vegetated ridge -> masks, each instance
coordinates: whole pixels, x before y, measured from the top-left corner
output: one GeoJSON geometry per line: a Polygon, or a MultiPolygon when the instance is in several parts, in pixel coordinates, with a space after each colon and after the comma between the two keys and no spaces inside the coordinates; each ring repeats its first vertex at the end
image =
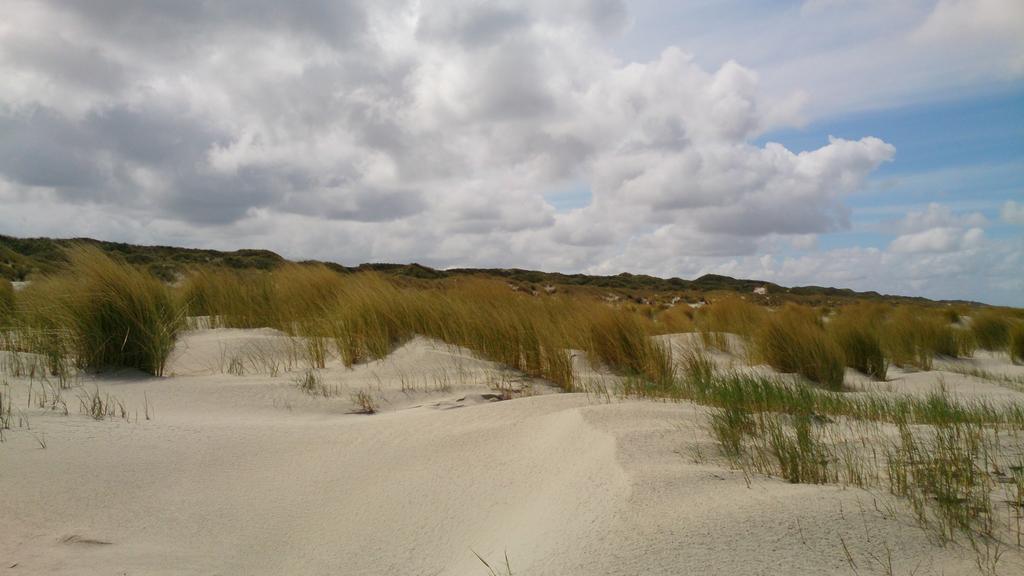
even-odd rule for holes
{"type": "MultiPolygon", "coordinates": [[[[456,268],[441,270],[419,264],[365,263],[352,267],[331,262],[304,260],[299,264],[321,264],[341,273],[372,271],[401,278],[428,280],[473,276],[500,278],[523,290],[537,292],[544,290],[599,290],[606,297],[641,300],[672,293],[690,301],[699,300],[707,293],[730,292],[748,295],[766,304],[776,304],[786,301],[797,301],[807,304],[833,304],[856,300],[883,300],[926,303],[930,302],[975,305],[981,303],[961,300],[934,301],[921,297],[887,295],[872,291],[860,292],[845,288],[814,286],[785,287],[774,283],[752,279],[740,279],[714,274],[706,274],[692,281],[676,277],[666,279],[642,274],[622,273],[610,276],[546,272],[513,268],[456,268]],[[755,295],[755,290],[762,288],[764,293],[755,295]]],[[[224,251],[166,246],[148,246],[81,238],[22,238],[0,235],[0,277],[13,281],[29,280],[33,276],[56,272],[66,263],[65,249],[76,244],[93,245],[110,254],[145,270],[165,281],[173,281],[191,267],[208,266],[241,269],[271,270],[287,263],[287,259],[269,250],[247,249],[224,251]]]]}

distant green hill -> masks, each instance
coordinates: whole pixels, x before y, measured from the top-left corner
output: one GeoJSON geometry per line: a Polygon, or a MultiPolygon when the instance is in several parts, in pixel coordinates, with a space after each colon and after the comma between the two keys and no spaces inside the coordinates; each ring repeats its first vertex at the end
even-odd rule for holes
{"type": "Polygon", "coordinates": [[[77,243],[94,245],[130,263],[148,269],[155,275],[168,281],[190,266],[201,265],[221,266],[239,269],[271,269],[287,261],[275,252],[264,250],[239,250],[230,252],[162,246],[142,246],[122,243],[101,241],[87,238],[57,239],[45,238],[18,238],[0,235],[0,276],[12,280],[24,280],[34,275],[52,272],[60,268],[65,261],[64,248],[77,243]]]}
{"type": "MultiPolygon", "coordinates": [[[[812,304],[833,304],[853,300],[879,300],[928,303],[933,301],[924,298],[883,295],[876,292],[858,292],[848,289],[813,286],[785,287],[769,282],[710,274],[691,280],[624,273],[612,276],[555,273],[518,269],[482,269],[462,268],[439,270],[418,264],[365,263],[352,267],[335,263],[309,260],[298,264],[322,264],[341,273],[372,271],[416,281],[472,276],[500,278],[526,291],[556,290],[587,291],[603,296],[612,296],[642,302],[648,300],[664,301],[667,295],[676,295],[692,302],[713,293],[737,293],[767,304],[795,301],[812,304]],[[764,287],[768,294],[756,295],[753,290],[764,287]]],[[[192,267],[201,266],[269,270],[289,262],[272,251],[251,249],[223,251],[162,246],[145,246],[80,238],[63,239],[41,238],[22,238],[0,235],[0,277],[18,281],[59,270],[65,261],[64,248],[77,243],[91,244],[166,281],[172,281],[192,267]]],[[[946,303],[975,305],[979,303],[962,301],[940,301],[946,303]]]]}

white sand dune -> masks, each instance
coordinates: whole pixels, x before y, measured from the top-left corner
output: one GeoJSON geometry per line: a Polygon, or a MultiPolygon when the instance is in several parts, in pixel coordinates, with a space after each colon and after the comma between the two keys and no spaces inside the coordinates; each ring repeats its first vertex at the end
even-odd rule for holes
{"type": "MultiPolygon", "coordinates": [[[[750,574],[851,574],[842,546],[845,541],[862,574],[883,573],[881,562],[891,554],[896,573],[959,574],[974,571],[974,555],[960,546],[937,547],[907,516],[890,517],[878,503],[888,501],[883,494],[758,478],[748,485],[742,474],[703,456],[716,450],[703,428],[704,408],[690,404],[610,399],[593,393],[557,394],[542,382],[528,380],[456,348],[417,338],[384,360],[347,369],[333,364],[320,373],[327,397],[305,394],[292,382],[301,372],[222,374],[223,360],[258,347],[265,358],[273,350],[283,365],[295,351],[289,339],[273,331],[205,330],[186,334],[168,369],[176,375],[159,379],[126,372],[81,380],[81,386],[119,397],[138,418],[95,421],[76,412],[75,391],[64,392],[72,413],[66,416],[28,406],[28,380],[9,378],[9,391],[30,421],[31,429],[13,428],[0,448],[0,572],[14,574],[487,574],[475,552],[496,565],[507,555],[516,575],[750,574]],[[381,411],[373,415],[351,414],[353,392],[371,392],[381,411]],[[533,394],[494,402],[495,389],[505,386],[533,394]]],[[[949,374],[946,383],[957,389],[972,378],[949,374]]],[[[1004,570],[1022,568],[1016,556],[1006,558],[1004,570]]],[[[594,382],[611,376],[589,373],[594,382]]]]}

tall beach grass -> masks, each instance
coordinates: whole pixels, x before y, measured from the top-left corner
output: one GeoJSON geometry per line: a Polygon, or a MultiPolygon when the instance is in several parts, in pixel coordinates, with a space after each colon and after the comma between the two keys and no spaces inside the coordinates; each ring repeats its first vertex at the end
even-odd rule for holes
{"type": "Polygon", "coordinates": [[[882,347],[882,324],[884,320],[884,313],[879,306],[862,304],[847,307],[827,324],[827,330],[842,352],[846,365],[877,380],[885,381],[888,367],[888,360],[882,347]]]}
{"type": "Polygon", "coordinates": [[[729,296],[717,300],[699,310],[695,317],[695,321],[705,345],[711,346],[726,351],[730,351],[729,341],[725,334],[735,334],[748,341],[764,322],[767,314],[766,309],[736,296],[729,296]]]}
{"type": "Polygon", "coordinates": [[[970,341],[961,329],[955,328],[941,315],[927,309],[917,307],[904,306],[896,308],[888,314],[882,326],[882,344],[886,354],[895,365],[912,366],[922,370],[930,370],[936,355],[955,357],[968,353],[971,346],[970,341]]]}
{"type": "Polygon", "coordinates": [[[753,349],[755,357],[782,372],[797,373],[829,389],[837,390],[842,387],[844,375],[844,359],[842,351],[825,330],[820,319],[812,309],[789,305],[766,316],[760,327],[753,333],[753,349]]]}
{"type": "Polygon", "coordinates": [[[6,279],[0,278],[0,328],[8,326],[13,322],[13,318],[15,302],[15,295],[12,283],[6,279]]]}
{"type": "Polygon", "coordinates": [[[19,330],[24,336],[23,342],[30,351],[40,352],[56,363],[69,356],[80,368],[97,369],[129,366],[156,375],[161,375],[183,321],[182,309],[176,305],[169,289],[157,279],[126,264],[115,261],[94,247],[77,246],[67,250],[68,264],[64,272],[35,281],[19,295],[16,316],[19,330]]]}
{"type": "Polygon", "coordinates": [[[1024,363],[1024,321],[1017,321],[1010,327],[1008,338],[1008,351],[1012,363],[1024,363]]]}
{"type": "Polygon", "coordinates": [[[994,351],[1002,351],[1007,349],[1010,339],[1010,333],[1012,325],[1011,320],[999,312],[992,310],[986,310],[971,316],[970,323],[970,331],[978,347],[985,350],[994,351]]]}

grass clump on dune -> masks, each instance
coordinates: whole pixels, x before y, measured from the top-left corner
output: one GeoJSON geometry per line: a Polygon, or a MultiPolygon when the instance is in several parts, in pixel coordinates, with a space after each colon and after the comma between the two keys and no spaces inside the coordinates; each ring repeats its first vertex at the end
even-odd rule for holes
{"type": "Polygon", "coordinates": [[[875,307],[861,306],[847,308],[828,324],[828,331],[843,353],[846,365],[878,380],[885,380],[888,366],[888,361],[882,348],[881,329],[882,316],[875,307]]]}
{"type": "MultiPolygon", "coordinates": [[[[207,317],[205,325],[212,327],[247,328],[274,328],[295,336],[304,336],[306,357],[315,368],[323,368],[330,353],[330,344],[337,336],[337,319],[331,319],[345,284],[343,276],[320,265],[306,265],[288,264],[269,272],[210,269],[196,269],[188,276],[179,291],[179,298],[192,316],[207,317]]],[[[345,363],[349,365],[365,356],[361,354],[345,363]]],[[[341,351],[348,352],[352,347],[345,347],[341,351]]]]}
{"type": "Polygon", "coordinates": [[[656,389],[666,389],[674,386],[675,373],[670,351],[651,339],[639,317],[609,309],[603,313],[596,314],[591,319],[588,351],[606,364],[617,369],[627,375],[639,377],[646,381],[647,386],[653,385],[656,389]]]}
{"type": "Polygon", "coordinates": [[[787,306],[767,316],[762,325],[753,335],[754,354],[756,358],[783,372],[797,373],[830,389],[841,389],[845,370],[842,351],[828,335],[812,310],[793,306],[787,306]]]}
{"type": "Polygon", "coordinates": [[[746,339],[750,339],[763,323],[767,313],[764,308],[737,297],[727,297],[716,301],[700,309],[696,317],[696,322],[705,345],[716,347],[725,351],[729,351],[728,341],[723,335],[727,333],[735,334],[746,339]]]}
{"type": "MultiPolygon", "coordinates": [[[[1024,405],[995,403],[979,399],[958,399],[941,389],[922,397],[880,394],[854,394],[823,389],[779,376],[767,376],[738,372],[718,373],[708,366],[701,366],[706,360],[690,361],[686,364],[700,366],[699,370],[688,369],[678,383],[676,398],[689,400],[705,406],[754,414],[771,413],[794,415],[816,415],[823,423],[828,418],[840,417],[875,422],[919,424],[923,425],[962,424],[982,424],[1003,426],[1010,430],[1024,430],[1024,405]]],[[[702,358],[698,352],[693,358],[702,358]]]]}
{"type": "Polygon", "coordinates": [[[275,313],[276,308],[271,274],[263,272],[200,268],[191,272],[186,278],[179,290],[180,300],[191,316],[207,316],[209,327],[242,328],[273,327],[278,325],[279,315],[275,313]]]}
{"type": "Polygon", "coordinates": [[[575,381],[570,350],[580,348],[620,372],[663,383],[671,380],[671,362],[666,352],[648,338],[653,325],[646,317],[601,303],[576,300],[560,296],[533,296],[510,290],[504,283],[478,279],[465,279],[429,288],[404,288],[381,276],[361,273],[343,277],[332,306],[324,311],[324,323],[330,327],[335,346],[345,365],[384,357],[398,344],[418,334],[467,348],[487,359],[521,371],[531,376],[544,378],[569,391],[574,389],[575,381]]]}
{"type": "Polygon", "coordinates": [[[408,288],[375,273],[339,274],[321,266],[292,265],[267,273],[255,273],[252,281],[238,273],[214,273],[201,271],[186,281],[182,297],[194,314],[208,315],[212,326],[249,327],[271,327],[304,338],[312,365],[322,368],[328,357],[335,353],[345,366],[382,358],[416,333],[468,348],[488,359],[552,381],[567,390],[572,390],[573,379],[567,334],[576,304],[556,297],[538,298],[512,292],[503,283],[472,279],[426,287],[408,288]]]}
{"type": "Polygon", "coordinates": [[[132,367],[157,375],[162,375],[165,363],[173,347],[176,335],[182,326],[183,314],[173,299],[168,288],[155,278],[130,266],[115,261],[94,247],[78,246],[68,250],[68,267],[63,273],[32,284],[26,290],[19,306],[19,312],[23,325],[36,341],[36,345],[52,356],[70,353],[79,367],[93,369],[116,367],[132,367]]]}
{"type": "Polygon", "coordinates": [[[695,313],[694,309],[685,304],[681,303],[662,310],[654,316],[654,329],[657,334],[669,334],[689,332],[693,332],[697,329],[694,321],[695,313]]]}
{"type": "Polygon", "coordinates": [[[970,331],[978,347],[985,350],[994,351],[1001,351],[1007,348],[1010,338],[1011,322],[1004,316],[995,311],[985,311],[972,316],[970,324],[970,331]]]}
{"type": "Polygon", "coordinates": [[[963,311],[959,308],[955,307],[947,307],[941,311],[942,316],[950,323],[954,324],[958,324],[961,320],[964,315],[963,311]]]}
{"type": "Polygon", "coordinates": [[[930,370],[935,354],[955,357],[963,354],[969,342],[959,330],[948,323],[945,318],[928,310],[912,307],[901,307],[894,310],[888,317],[882,326],[882,338],[884,350],[893,363],[903,366],[913,366],[922,370],[930,370]]]}
{"type": "MultiPolygon", "coordinates": [[[[943,542],[950,541],[960,532],[972,541],[979,536],[993,538],[998,517],[996,487],[1006,482],[1005,470],[1014,471],[1016,483],[1024,480],[1019,473],[1019,442],[1014,442],[1024,425],[1024,407],[1015,403],[999,403],[954,398],[943,388],[924,397],[841,393],[814,388],[801,382],[741,373],[715,373],[697,351],[686,361],[689,367],[680,383],[679,396],[713,408],[706,423],[723,456],[742,471],[749,484],[752,473],[782,478],[795,483],[826,483],[869,488],[888,484],[891,494],[907,500],[921,527],[934,529],[943,542]],[[893,439],[891,424],[896,426],[899,434],[893,439]]],[[[1020,524],[1012,524],[1024,499],[1018,483],[1006,501],[1011,520],[1003,534],[1021,536],[1020,524]]]]}
{"type": "Polygon", "coordinates": [[[1024,363],[1024,322],[1017,322],[1012,325],[1009,331],[1008,344],[1008,349],[1010,358],[1013,363],[1024,363]]]}
{"type": "MultiPolygon", "coordinates": [[[[325,322],[342,360],[347,367],[356,363],[385,357],[398,344],[410,338],[413,333],[413,319],[408,312],[408,298],[397,288],[376,274],[363,274],[344,279],[333,296],[321,296],[332,304],[325,312],[325,322]]],[[[317,322],[312,322],[305,327],[304,334],[317,329],[317,322]]],[[[312,300],[307,306],[315,304],[312,300]]]]}
{"type": "Polygon", "coordinates": [[[10,281],[5,279],[0,278],[0,327],[10,324],[13,319],[15,298],[13,287],[10,281]]]}
{"type": "Polygon", "coordinates": [[[580,303],[561,297],[535,297],[511,291],[502,283],[472,279],[458,282],[438,290],[408,294],[406,313],[412,315],[415,332],[470,349],[483,357],[506,365],[534,376],[548,379],[567,391],[574,389],[575,380],[569,349],[582,347],[582,331],[576,327],[581,307],[580,303]]]}
{"type": "Polygon", "coordinates": [[[928,369],[935,354],[960,355],[974,346],[972,332],[950,325],[948,313],[934,309],[861,304],[839,311],[826,326],[816,309],[792,305],[773,312],[739,297],[725,297],[697,311],[683,305],[663,308],[613,305],[594,299],[556,294],[533,294],[512,290],[505,282],[475,278],[456,278],[434,282],[403,280],[362,272],[343,274],[319,265],[285,265],[273,271],[243,273],[198,270],[183,283],[180,293],[192,314],[209,316],[211,326],[277,328],[306,342],[312,366],[321,369],[332,355],[348,366],[385,357],[398,345],[418,334],[467,348],[479,356],[553,382],[567,390],[575,389],[571,350],[585,350],[591,358],[629,377],[633,391],[647,395],[673,395],[675,375],[669,351],[651,340],[649,336],[698,329],[705,344],[729,350],[729,333],[744,339],[752,359],[762,361],[782,371],[799,374],[830,389],[841,389],[845,364],[881,380],[885,378],[889,361],[928,369]]]}

